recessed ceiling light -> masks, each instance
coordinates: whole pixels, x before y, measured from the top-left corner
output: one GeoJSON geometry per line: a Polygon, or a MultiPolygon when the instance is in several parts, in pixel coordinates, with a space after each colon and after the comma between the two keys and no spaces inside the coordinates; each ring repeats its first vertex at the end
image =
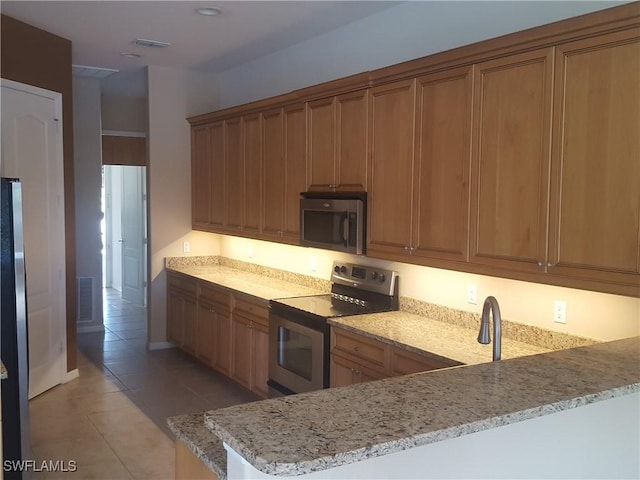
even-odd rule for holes
{"type": "Polygon", "coordinates": [[[209,16],[216,16],[221,14],[222,12],[220,8],[214,7],[202,7],[196,9],[196,12],[202,15],[209,16]]]}
{"type": "Polygon", "coordinates": [[[121,52],[121,56],[129,58],[140,58],[141,56],[140,54],[129,52],[121,52]]]}

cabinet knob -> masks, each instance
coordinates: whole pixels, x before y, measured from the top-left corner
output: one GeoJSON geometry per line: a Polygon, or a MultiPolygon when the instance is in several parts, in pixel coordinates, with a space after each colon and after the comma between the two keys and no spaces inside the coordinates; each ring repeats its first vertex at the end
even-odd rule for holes
{"type": "Polygon", "coordinates": [[[359,346],[354,346],[353,350],[357,352],[358,350],[359,352],[359,346]]]}
{"type": "Polygon", "coordinates": [[[542,266],[543,268],[543,262],[539,261],[537,262],[537,266],[541,268],[542,266]]]}
{"type": "Polygon", "coordinates": [[[548,262],[547,265],[548,268],[550,268],[554,266],[555,265],[551,262],[548,262]]]}

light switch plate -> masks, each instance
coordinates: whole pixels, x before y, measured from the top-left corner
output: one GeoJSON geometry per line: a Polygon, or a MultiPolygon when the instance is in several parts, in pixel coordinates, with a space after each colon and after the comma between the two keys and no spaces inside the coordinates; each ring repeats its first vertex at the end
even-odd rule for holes
{"type": "Polygon", "coordinates": [[[477,286],[475,285],[470,285],[468,286],[467,297],[467,302],[470,304],[477,304],[477,286]]]}
{"type": "Polygon", "coordinates": [[[183,253],[189,253],[190,251],[190,242],[183,242],[183,253]]]}

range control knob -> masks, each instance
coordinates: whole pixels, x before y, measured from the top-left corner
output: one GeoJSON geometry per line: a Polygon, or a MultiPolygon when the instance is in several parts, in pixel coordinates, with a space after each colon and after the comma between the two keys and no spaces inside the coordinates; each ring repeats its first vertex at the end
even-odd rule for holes
{"type": "Polygon", "coordinates": [[[344,274],[347,272],[347,267],[343,265],[343,266],[340,267],[340,271],[343,275],[344,274]]]}
{"type": "Polygon", "coordinates": [[[372,271],[371,274],[371,278],[372,280],[376,280],[378,276],[378,273],[376,271],[372,271]]]}
{"type": "Polygon", "coordinates": [[[340,273],[340,267],[336,265],[334,268],[334,272],[336,273],[340,273]]]}
{"type": "Polygon", "coordinates": [[[386,278],[385,274],[381,273],[378,276],[378,278],[379,282],[383,283],[384,282],[386,278]]]}

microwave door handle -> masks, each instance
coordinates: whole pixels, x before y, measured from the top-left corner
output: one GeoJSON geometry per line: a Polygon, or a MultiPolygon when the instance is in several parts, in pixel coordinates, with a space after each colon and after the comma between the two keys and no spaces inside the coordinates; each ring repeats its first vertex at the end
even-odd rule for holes
{"type": "Polygon", "coordinates": [[[344,245],[346,248],[349,244],[349,216],[347,211],[343,220],[343,235],[344,245]]]}

